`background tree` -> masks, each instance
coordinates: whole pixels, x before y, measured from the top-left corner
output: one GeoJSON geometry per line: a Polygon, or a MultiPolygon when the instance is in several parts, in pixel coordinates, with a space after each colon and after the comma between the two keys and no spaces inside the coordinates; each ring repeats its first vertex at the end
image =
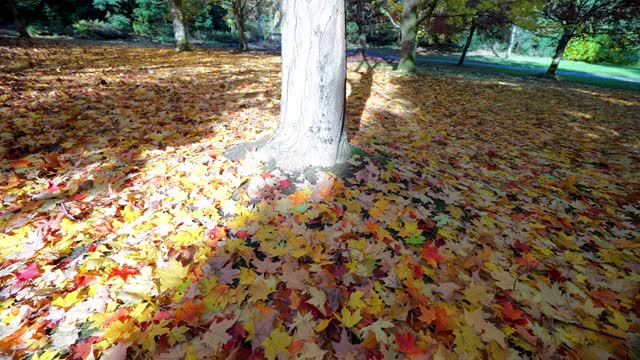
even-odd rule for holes
{"type": "Polygon", "coordinates": [[[569,42],[576,37],[595,36],[599,34],[607,34],[624,38],[636,38],[640,32],[640,3],[636,0],[609,0],[605,1],[591,0],[556,0],[547,2],[543,9],[541,19],[545,24],[550,25],[551,31],[557,31],[561,34],[558,40],[552,62],[547,71],[548,75],[554,76],[569,42]]]}
{"type": "Polygon", "coordinates": [[[239,49],[245,52],[248,48],[245,31],[245,22],[248,16],[263,4],[266,0],[223,0],[219,3],[227,9],[234,20],[235,25],[239,35],[239,49]]]}
{"type": "Polygon", "coordinates": [[[18,7],[15,0],[6,0],[6,3],[13,18],[16,30],[21,38],[30,38],[29,34],[26,27],[26,20],[22,16],[18,9],[18,7]]]}
{"type": "Polygon", "coordinates": [[[376,22],[380,14],[379,8],[382,4],[382,0],[346,0],[345,4],[346,8],[346,14],[348,22],[353,22],[356,26],[357,31],[358,45],[358,51],[364,58],[367,44],[367,33],[371,24],[376,22]]]}
{"type": "Polygon", "coordinates": [[[281,117],[280,125],[272,137],[252,144],[237,147],[227,152],[227,156],[233,159],[243,156],[246,151],[251,148],[257,149],[256,157],[264,162],[274,160],[279,167],[285,170],[300,170],[308,166],[316,166],[329,167],[345,161],[350,157],[351,151],[346,132],[345,119],[346,61],[345,17],[343,0],[282,0],[283,15],[282,24],[282,84],[281,117]]]}
{"type": "MultiPolygon", "coordinates": [[[[522,1],[506,0],[468,0],[461,9],[457,10],[461,13],[456,15],[468,26],[468,35],[464,44],[461,55],[457,64],[459,66],[463,65],[466,56],[476,31],[482,33],[488,38],[499,38],[512,23],[511,14],[512,9],[518,6],[522,1]]],[[[524,3],[531,3],[527,1],[524,3]]]]}
{"type": "Polygon", "coordinates": [[[184,11],[183,6],[183,0],[167,0],[172,20],[174,31],[174,35],[176,43],[176,51],[185,51],[190,49],[189,44],[188,37],[188,33],[184,11]]]}
{"type": "Polygon", "coordinates": [[[388,0],[386,5],[382,8],[385,13],[392,23],[400,29],[400,44],[401,50],[398,70],[408,73],[414,72],[415,68],[418,27],[432,16],[440,0],[408,0],[400,1],[388,0]],[[402,7],[401,20],[397,20],[398,9],[402,7]]]}

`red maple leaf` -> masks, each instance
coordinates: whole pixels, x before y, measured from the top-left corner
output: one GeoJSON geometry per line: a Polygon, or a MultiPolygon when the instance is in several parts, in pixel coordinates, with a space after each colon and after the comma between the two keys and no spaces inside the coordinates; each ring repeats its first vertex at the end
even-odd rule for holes
{"type": "Polygon", "coordinates": [[[126,281],[128,277],[132,275],[136,275],[139,273],[137,269],[130,268],[125,266],[125,267],[113,269],[109,276],[109,278],[116,277],[116,276],[120,277],[124,280],[126,281]]]}
{"type": "Polygon", "coordinates": [[[507,321],[517,324],[527,323],[526,319],[522,317],[523,315],[523,311],[513,308],[511,303],[507,302],[506,304],[498,308],[502,318],[507,321]]]}
{"type": "Polygon", "coordinates": [[[426,351],[416,345],[416,337],[412,332],[408,332],[405,334],[398,332],[394,333],[394,334],[398,347],[398,351],[406,354],[410,358],[414,357],[413,356],[422,354],[426,351]]]}
{"type": "Polygon", "coordinates": [[[438,253],[438,247],[430,246],[426,246],[426,245],[422,247],[421,253],[422,257],[431,265],[434,267],[438,267],[438,262],[441,262],[445,260],[443,256],[438,253]]]}

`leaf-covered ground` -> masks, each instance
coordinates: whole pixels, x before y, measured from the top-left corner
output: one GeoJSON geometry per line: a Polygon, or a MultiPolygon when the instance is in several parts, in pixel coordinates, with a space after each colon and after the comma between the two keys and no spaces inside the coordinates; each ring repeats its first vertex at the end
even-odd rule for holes
{"type": "Polygon", "coordinates": [[[222,156],[228,146],[268,135],[278,123],[280,79],[279,58],[268,54],[204,50],[178,54],[167,48],[40,43],[24,48],[4,40],[0,49],[0,260],[0,353],[11,358],[66,359],[299,358],[439,358],[595,358],[638,359],[640,293],[640,94],[515,79],[465,79],[428,74],[402,78],[387,69],[350,65],[348,109],[351,143],[360,149],[340,177],[326,170],[292,176],[269,170],[250,160],[233,163],[222,156]]]}

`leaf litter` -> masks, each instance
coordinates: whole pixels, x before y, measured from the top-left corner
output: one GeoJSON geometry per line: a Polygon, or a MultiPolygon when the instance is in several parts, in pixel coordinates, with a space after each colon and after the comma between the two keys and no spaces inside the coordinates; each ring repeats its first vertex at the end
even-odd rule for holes
{"type": "Polygon", "coordinates": [[[50,359],[129,358],[415,358],[634,358],[638,356],[640,173],[639,97],[637,93],[518,80],[453,78],[432,73],[403,78],[386,69],[350,64],[348,75],[348,114],[351,143],[358,148],[343,174],[316,168],[304,174],[285,174],[250,160],[231,162],[222,155],[229,146],[268,135],[278,124],[280,59],[269,54],[203,50],[177,54],[166,48],[37,42],[35,47],[20,47],[3,39],[0,80],[1,147],[0,268],[0,352],[12,358],[50,359]]]}

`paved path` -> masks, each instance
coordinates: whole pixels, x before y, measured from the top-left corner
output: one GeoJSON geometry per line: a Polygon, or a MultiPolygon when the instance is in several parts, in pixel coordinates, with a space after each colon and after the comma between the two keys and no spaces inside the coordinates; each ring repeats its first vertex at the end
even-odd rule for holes
{"type": "MultiPolygon", "coordinates": [[[[591,74],[592,73],[579,72],[562,70],[558,70],[557,75],[567,75],[579,77],[613,80],[636,83],[640,83],[640,78],[631,78],[615,76],[591,74]]],[[[471,60],[466,60],[464,65],[470,65],[483,67],[508,69],[525,71],[529,71],[537,73],[545,73],[544,69],[521,66],[509,65],[475,61],[471,60]]],[[[457,64],[457,60],[453,59],[426,57],[419,56],[415,58],[417,62],[457,64]]],[[[385,53],[374,50],[366,50],[367,55],[376,57],[380,57],[389,60],[399,60],[399,55],[385,53]]],[[[351,55],[357,52],[354,50],[349,50],[347,53],[351,55]]]]}

